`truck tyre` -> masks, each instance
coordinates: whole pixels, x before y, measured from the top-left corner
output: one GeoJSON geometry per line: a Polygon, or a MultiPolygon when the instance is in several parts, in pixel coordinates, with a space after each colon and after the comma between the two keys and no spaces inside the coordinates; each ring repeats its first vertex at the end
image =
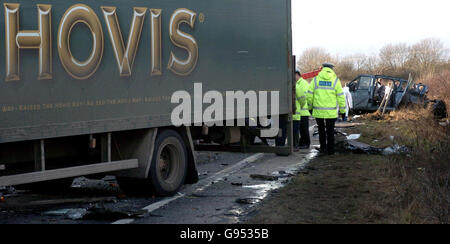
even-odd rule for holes
{"type": "Polygon", "coordinates": [[[158,134],[153,147],[154,148],[150,168],[149,174],[146,179],[140,179],[124,177],[118,177],[117,179],[122,191],[128,195],[133,196],[147,196],[151,195],[166,196],[175,195],[181,187],[185,181],[187,174],[187,151],[184,141],[178,133],[172,130],[162,130],[158,134]]]}
{"type": "Polygon", "coordinates": [[[187,150],[184,141],[178,133],[172,130],[164,130],[157,136],[154,147],[154,152],[152,158],[150,170],[148,178],[155,193],[160,196],[168,196],[173,195],[178,192],[178,191],[184,183],[187,172],[187,150]]]}

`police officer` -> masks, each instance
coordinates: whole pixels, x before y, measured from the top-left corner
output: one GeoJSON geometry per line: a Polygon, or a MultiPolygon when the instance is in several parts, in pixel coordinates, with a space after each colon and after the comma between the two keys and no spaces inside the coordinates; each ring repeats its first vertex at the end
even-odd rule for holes
{"type": "Polygon", "coordinates": [[[334,65],[325,62],[321,71],[310,84],[309,89],[307,93],[307,97],[309,108],[312,112],[312,116],[315,117],[319,128],[320,152],[323,153],[327,153],[331,155],[335,153],[334,148],[334,129],[338,114],[337,110],[339,105],[339,113],[343,115],[346,111],[346,102],[341,83],[339,79],[333,70],[334,65]]]}
{"type": "Polygon", "coordinates": [[[310,149],[309,123],[309,119],[310,113],[306,95],[309,88],[308,82],[302,78],[300,73],[301,72],[297,71],[296,98],[296,114],[294,117],[294,121],[296,118],[299,122],[298,129],[300,133],[299,149],[310,149]]]}
{"type": "Polygon", "coordinates": [[[299,143],[300,141],[299,134],[301,117],[300,113],[301,109],[301,106],[299,102],[299,96],[301,95],[299,92],[299,84],[301,77],[301,73],[297,70],[295,73],[296,81],[297,81],[295,85],[296,89],[296,112],[293,116],[293,133],[294,147],[294,151],[298,151],[299,149],[299,143]]]}

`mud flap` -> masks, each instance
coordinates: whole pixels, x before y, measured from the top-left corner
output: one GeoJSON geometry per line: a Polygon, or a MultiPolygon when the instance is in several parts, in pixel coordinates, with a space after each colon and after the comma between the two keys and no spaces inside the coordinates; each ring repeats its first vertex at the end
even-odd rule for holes
{"type": "Polygon", "coordinates": [[[198,182],[199,178],[197,169],[196,164],[196,158],[194,154],[194,147],[190,129],[189,127],[183,127],[178,130],[183,139],[184,140],[187,147],[187,153],[188,158],[187,173],[185,183],[188,184],[194,184],[198,182]]]}

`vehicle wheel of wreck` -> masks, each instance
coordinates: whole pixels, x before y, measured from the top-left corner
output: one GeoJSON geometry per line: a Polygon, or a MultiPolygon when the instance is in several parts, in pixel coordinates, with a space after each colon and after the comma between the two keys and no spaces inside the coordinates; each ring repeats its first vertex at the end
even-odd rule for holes
{"type": "Polygon", "coordinates": [[[178,133],[172,130],[164,130],[157,137],[149,174],[148,179],[151,183],[152,187],[157,194],[161,196],[168,196],[177,193],[178,191],[184,183],[187,172],[187,151],[183,140],[178,133]]]}
{"type": "Polygon", "coordinates": [[[432,107],[432,111],[435,118],[435,119],[439,119],[438,120],[446,118],[448,116],[447,112],[447,108],[445,102],[441,100],[437,100],[432,107]]]}
{"type": "Polygon", "coordinates": [[[126,194],[133,195],[146,195],[155,194],[159,196],[169,196],[178,192],[185,180],[187,172],[187,152],[183,141],[179,134],[172,130],[165,130],[158,134],[154,145],[154,149],[149,174],[147,179],[118,178],[118,181],[121,188],[126,194]]]}

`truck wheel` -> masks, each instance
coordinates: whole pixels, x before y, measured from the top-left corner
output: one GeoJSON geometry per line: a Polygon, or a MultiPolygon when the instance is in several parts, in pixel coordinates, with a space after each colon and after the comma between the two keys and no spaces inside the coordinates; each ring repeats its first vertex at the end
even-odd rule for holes
{"type": "Polygon", "coordinates": [[[164,130],[157,137],[154,148],[154,151],[148,178],[155,192],[161,196],[168,196],[177,193],[178,191],[184,183],[187,172],[187,154],[186,147],[183,140],[178,133],[172,130],[164,130]]]}

